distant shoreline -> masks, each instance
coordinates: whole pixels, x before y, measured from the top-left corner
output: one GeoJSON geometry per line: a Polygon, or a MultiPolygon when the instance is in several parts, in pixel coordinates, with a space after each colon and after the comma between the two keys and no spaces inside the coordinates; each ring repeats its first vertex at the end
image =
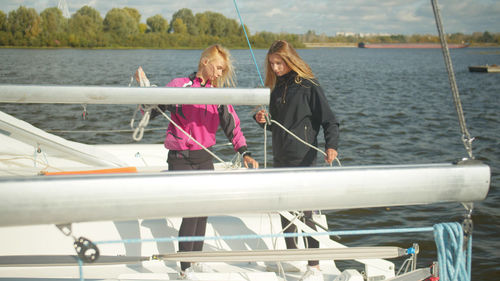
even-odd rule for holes
{"type": "Polygon", "coordinates": [[[357,48],[359,44],[355,43],[303,43],[306,47],[307,48],[357,48]]]}
{"type": "MultiPolygon", "coordinates": [[[[93,50],[199,50],[204,49],[199,47],[186,47],[164,48],[137,47],[94,47],[90,48],[76,47],[70,47],[66,46],[62,47],[44,47],[22,46],[0,46],[0,49],[70,49],[93,50]]],[[[315,48],[358,48],[358,43],[303,43],[306,48],[314,49],[315,48]]],[[[479,44],[472,44],[467,48],[500,48],[500,45],[494,45],[490,43],[483,44],[479,44]]],[[[235,47],[229,49],[247,49],[247,47],[235,47]]],[[[252,49],[267,49],[265,48],[258,48],[253,46],[252,49]]],[[[297,49],[301,49],[300,47],[297,49]]]]}
{"type": "MultiPolygon", "coordinates": [[[[358,43],[329,43],[325,42],[327,43],[302,43],[304,44],[306,48],[358,48],[358,43]]],[[[499,48],[500,46],[500,45],[493,45],[490,43],[480,44],[476,43],[474,44],[470,44],[468,48],[499,48]]]]}

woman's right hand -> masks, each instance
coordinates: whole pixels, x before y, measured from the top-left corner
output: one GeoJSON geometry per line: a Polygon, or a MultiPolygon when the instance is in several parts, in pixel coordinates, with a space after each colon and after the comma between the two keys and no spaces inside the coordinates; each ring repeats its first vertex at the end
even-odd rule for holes
{"type": "Polygon", "coordinates": [[[266,116],[268,115],[266,111],[267,110],[261,109],[263,110],[258,111],[256,115],[255,116],[255,120],[259,123],[264,124],[262,123],[266,123],[266,116]]]}

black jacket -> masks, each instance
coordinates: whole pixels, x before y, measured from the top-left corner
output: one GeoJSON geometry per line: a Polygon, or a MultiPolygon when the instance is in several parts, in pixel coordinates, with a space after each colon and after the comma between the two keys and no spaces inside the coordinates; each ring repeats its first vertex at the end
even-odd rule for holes
{"type": "MultiPolygon", "coordinates": [[[[275,120],[306,142],[317,147],[318,143],[317,138],[320,128],[323,127],[325,142],[325,148],[332,148],[337,150],[339,133],[339,124],[334,114],[330,108],[322,89],[317,81],[312,82],[306,79],[302,79],[300,83],[295,83],[296,72],[292,71],[278,78],[274,89],[271,94],[270,103],[270,109],[271,119],[275,120]]],[[[318,152],[302,143],[274,123],[268,127],[272,132],[272,142],[274,162],[274,167],[281,167],[314,166],[318,152]]]]}

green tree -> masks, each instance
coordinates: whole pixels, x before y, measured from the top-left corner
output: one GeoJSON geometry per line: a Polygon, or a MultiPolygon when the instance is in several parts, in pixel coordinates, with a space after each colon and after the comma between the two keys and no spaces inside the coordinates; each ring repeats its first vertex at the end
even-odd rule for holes
{"type": "Polygon", "coordinates": [[[38,14],[35,9],[31,8],[27,8],[21,5],[18,9],[10,12],[9,13],[7,21],[7,29],[13,34],[19,34],[23,37],[27,39],[32,39],[37,36],[41,31],[41,20],[38,14]]]}
{"type": "Polygon", "coordinates": [[[161,15],[158,14],[154,16],[148,18],[146,22],[151,32],[167,32],[167,31],[169,28],[168,21],[161,16],[161,15]]]}
{"type": "MultiPolygon", "coordinates": [[[[177,19],[181,19],[184,24],[186,25],[187,31],[190,35],[198,35],[199,31],[197,26],[196,19],[191,10],[186,8],[183,8],[173,14],[171,21],[173,24],[177,19]]],[[[175,32],[175,30],[171,25],[169,31],[170,32],[175,32]]]]}
{"type": "Polygon", "coordinates": [[[207,13],[197,13],[195,16],[198,29],[199,33],[199,35],[203,35],[208,34],[210,28],[210,24],[209,19],[207,15],[207,13]]]}
{"type": "Polygon", "coordinates": [[[139,33],[142,34],[146,33],[148,30],[148,25],[143,23],[140,23],[138,29],[139,27],[139,33]]]}
{"type": "Polygon", "coordinates": [[[223,14],[207,11],[202,14],[197,15],[199,28],[200,31],[203,31],[203,34],[214,36],[227,36],[227,32],[231,29],[227,26],[228,24],[228,20],[223,14]]]}
{"type": "Polygon", "coordinates": [[[139,26],[141,15],[137,9],[128,7],[124,7],[123,10],[124,10],[129,13],[129,14],[135,21],[139,26]]]}
{"type": "Polygon", "coordinates": [[[7,31],[7,16],[4,12],[0,10],[0,31],[7,31]]]}
{"type": "Polygon", "coordinates": [[[494,38],[492,34],[487,31],[485,31],[481,37],[480,40],[480,42],[485,43],[490,43],[494,41],[494,38]]]}
{"type": "Polygon", "coordinates": [[[85,6],[76,11],[69,20],[69,32],[68,39],[71,46],[76,47],[94,47],[101,46],[105,45],[104,41],[103,30],[103,22],[102,18],[97,10],[88,6],[85,6]]]}
{"type": "Polygon", "coordinates": [[[109,32],[114,39],[118,43],[131,36],[139,33],[138,24],[135,18],[131,16],[127,10],[118,8],[113,8],[107,13],[105,18],[103,22],[103,27],[105,32],[109,32]]]}
{"type": "Polygon", "coordinates": [[[7,15],[0,10],[0,46],[5,46],[10,45],[10,42],[12,38],[12,34],[9,32],[7,32],[7,15]]]}
{"type": "Polygon", "coordinates": [[[454,33],[449,35],[449,40],[450,42],[459,43],[464,42],[465,39],[464,34],[460,33],[454,33]]]}
{"type": "Polygon", "coordinates": [[[183,19],[177,18],[173,23],[171,26],[172,30],[173,28],[173,33],[178,34],[186,34],[187,32],[187,27],[182,20],[183,19]]]}
{"type": "Polygon", "coordinates": [[[61,10],[55,7],[45,9],[40,15],[42,25],[41,40],[41,44],[49,46],[56,46],[61,44],[66,45],[66,34],[68,23],[67,19],[63,17],[61,10]]]}
{"type": "Polygon", "coordinates": [[[108,33],[111,37],[114,43],[119,45],[126,46],[127,44],[127,40],[131,39],[133,35],[139,34],[139,27],[134,17],[132,17],[126,9],[112,8],[106,15],[103,22],[104,31],[108,33]]]}
{"type": "Polygon", "coordinates": [[[238,36],[240,32],[239,27],[240,27],[237,21],[233,19],[225,19],[226,22],[225,26],[223,30],[223,36],[238,36]]]}

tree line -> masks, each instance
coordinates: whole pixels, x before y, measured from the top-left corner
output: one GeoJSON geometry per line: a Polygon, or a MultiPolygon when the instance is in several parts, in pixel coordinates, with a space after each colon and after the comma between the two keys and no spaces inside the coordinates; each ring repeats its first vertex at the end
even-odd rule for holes
{"type": "MultiPolygon", "coordinates": [[[[242,26],[235,19],[230,19],[219,13],[209,11],[195,14],[189,9],[185,8],[179,10],[173,14],[170,22],[159,14],[153,16],[146,19],[146,23],[141,23],[141,15],[136,8],[114,8],[107,12],[103,19],[96,9],[85,5],[68,18],[63,17],[61,10],[56,7],[47,8],[38,14],[35,9],[21,6],[7,14],[0,10],[0,46],[17,47],[61,47],[84,48],[156,48],[160,49],[179,48],[203,48],[212,44],[219,43],[229,48],[247,48],[247,43],[242,26]]],[[[256,48],[268,48],[271,43],[278,39],[286,40],[298,48],[305,47],[304,43],[357,43],[362,41],[372,43],[420,43],[439,42],[438,35],[378,35],[366,37],[354,36],[328,36],[324,34],[318,35],[313,31],[309,31],[305,34],[297,34],[262,32],[257,32],[251,36],[249,29],[245,26],[251,45],[256,48]]],[[[492,33],[485,31],[469,35],[458,33],[448,35],[448,43],[463,43],[489,45],[500,45],[500,33],[492,33]]]]}
{"type": "MultiPolygon", "coordinates": [[[[195,14],[189,9],[185,8],[179,10],[173,14],[170,22],[161,15],[157,14],[146,19],[146,23],[141,23],[141,15],[136,8],[112,8],[103,19],[97,10],[88,6],[84,6],[77,11],[68,19],[63,16],[61,11],[56,7],[47,8],[38,14],[34,8],[21,7],[6,14],[0,10],[0,46],[39,47],[108,48],[203,48],[212,44],[218,43],[230,48],[244,48],[248,46],[243,29],[236,20],[227,18],[222,14],[209,11],[195,14]]],[[[273,41],[279,39],[287,40],[298,47],[304,46],[299,40],[298,35],[290,34],[276,34],[268,32],[258,32],[248,38],[255,48],[268,48],[273,41]]],[[[249,28],[245,26],[246,32],[250,35],[249,28]]]]}
{"type": "MultiPolygon", "coordinates": [[[[360,35],[340,36],[327,36],[324,34],[319,35],[311,30],[299,37],[302,42],[313,43],[357,43],[361,42],[370,43],[440,43],[439,35],[420,34],[406,35],[373,35],[360,37],[360,35]]],[[[500,45],[500,33],[491,33],[486,31],[484,32],[475,32],[471,34],[456,33],[448,34],[446,39],[448,43],[459,44],[465,44],[486,46],[491,45],[497,46],[500,45]]]]}

